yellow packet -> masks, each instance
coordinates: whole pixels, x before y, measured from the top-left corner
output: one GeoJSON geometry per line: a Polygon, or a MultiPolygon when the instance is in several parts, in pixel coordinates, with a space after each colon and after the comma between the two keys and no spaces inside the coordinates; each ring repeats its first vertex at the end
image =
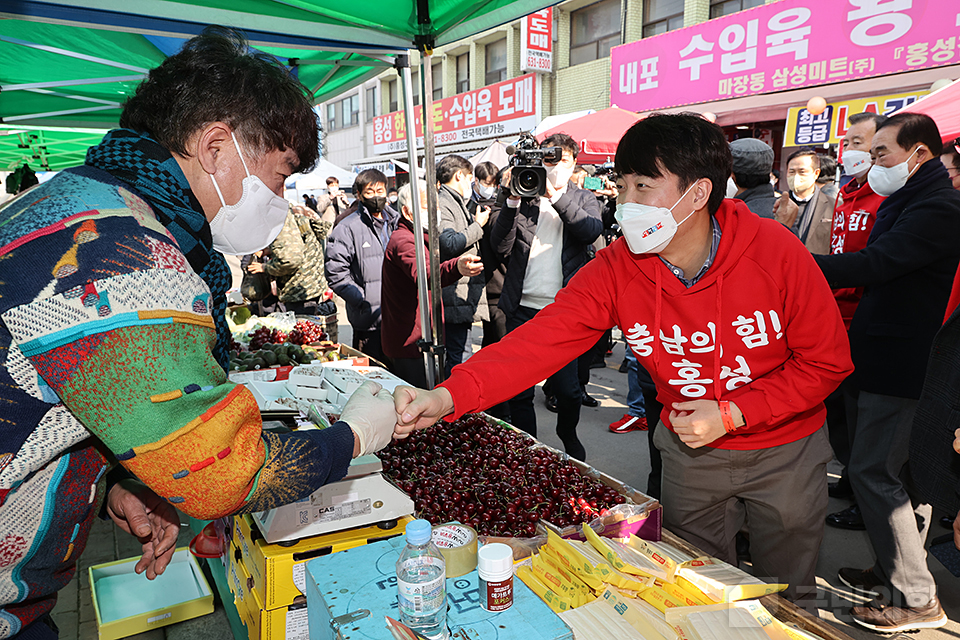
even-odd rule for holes
{"type": "Polygon", "coordinates": [[[623,544],[639,552],[651,562],[662,568],[665,573],[665,579],[669,582],[675,582],[674,578],[675,572],[679,564],[676,559],[672,558],[661,550],[654,544],[631,534],[628,538],[623,540],[623,544]]]}
{"type": "Polygon", "coordinates": [[[654,581],[654,586],[660,588],[677,600],[684,606],[701,606],[715,603],[700,598],[684,589],[680,586],[663,580],[658,579],[654,581]]]}
{"type": "Polygon", "coordinates": [[[704,604],[715,604],[719,602],[698,588],[698,587],[681,575],[676,575],[676,584],[697,599],[702,600],[704,604]]]}
{"type": "Polygon", "coordinates": [[[569,603],[554,592],[537,578],[530,566],[524,565],[516,567],[516,576],[528,587],[535,593],[556,613],[569,610],[572,608],[569,603]]]}
{"type": "Polygon", "coordinates": [[[620,542],[600,537],[592,528],[585,524],[581,526],[585,536],[589,543],[618,571],[632,575],[645,577],[666,578],[666,572],[660,567],[649,560],[642,554],[620,542]]]}
{"type": "Polygon", "coordinates": [[[712,599],[718,602],[731,602],[748,599],[753,599],[781,591],[786,588],[787,584],[767,584],[731,565],[714,558],[704,557],[682,564],[677,571],[678,575],[685,578],[712,599]]]}
{"type": "Polygon", "coordinates": [[[580,592],[569,582],[553,567],[538,555],[531,556],[531,565],[535,575],[546,585],[552,590],[568,601],[574,607],[578,606],[582,603],[582,599],[580,592]]]}
{"type": "Polygon", "coordinates": [[[653,584],[653,577],[643,577],[624,573],[612,568],[596,549],[587,542],[570,541],[581,554],[594,564],[596,573],[601,576],[604,582],[620,588],[638,591],[642,591],[653,584]]]}
{"type": "Polygon", "coordinates": [[[549,545],[543,545],[538,554],[541,559],[553,567],[564,578],[569,582],[584,596],[592,596],[594,591],[587,585],[575,574],[565,568],[556,553],[550,549],[549,545]]]}
{"type": "Polygon", "coordinates": [[[607,588],[600,596],[632,627],[647,640],[668,640],[660,631],[653,626],[650,621],[619,594],[612,589],[607,588]]]}
{"type": "Polygon", "coordinates": [[[603,579],[597,575],[592,564],[567,541],[548,528],[548,542],[545,547],[555,554],[565,569],[576,575],[593,590],[600,590],[603,586],[603,579]]]}
{"type": "Polygon", "coordinates": [[[665,613],[668,609],[676,607],[683,607],[684,604],[659,587],[652,586],[640,593],[639,598],[647,602],[659,610],[660,612],[665,613]]]}

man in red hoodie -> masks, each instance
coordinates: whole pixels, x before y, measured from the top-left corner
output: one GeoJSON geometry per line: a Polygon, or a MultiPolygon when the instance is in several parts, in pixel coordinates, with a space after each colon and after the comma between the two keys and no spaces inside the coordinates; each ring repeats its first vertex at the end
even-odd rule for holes
{"type": "Polygon", "coordinates": [[[852,369],[846,336],[837,306],[811,255],[793,233],[775,221],[759,218],[741,202],[724,199],[724,186],[733,166],[723,130],[696,115],[654,115],[635,124],[622,138],[615,157],[620,189],[617,217],[625,236],[598,253],[535,318],[499,342],[478,352],[435,391],[397,389],[398,436],[447,416],[455,417],[490,406],[534,384],[592,345],[607,328],[618,324],[641,363],[653,377],[663,406],[655,442],[663,457],[662,501],[665,526],[715,557],[736,563],[735,536],[746,520],[751,531],[751,549],[756,575],[790,585],[786,595],[811,607],[816,591],[815,569],[827,506],[825,466],[832,457],[824,426],[824,399],[852,369]]]}

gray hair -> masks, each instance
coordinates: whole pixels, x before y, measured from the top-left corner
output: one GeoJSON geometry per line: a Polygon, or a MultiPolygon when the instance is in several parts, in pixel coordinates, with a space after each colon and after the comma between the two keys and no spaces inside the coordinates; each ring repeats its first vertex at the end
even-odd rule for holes
{"type": "MultiPolygon", "coordinates": [[[[412,197],[410,184],[409,182],[400,187],[398,194],[398,204],[400,207],[402,213],[402,208],[405,207],[410,211],[412,216],[413,209],[411,203],[412,197]]],[[[422,180],[418,180],[418,189],[421,194],[425,194],[427,189],[426,181],[422,180]]]]}

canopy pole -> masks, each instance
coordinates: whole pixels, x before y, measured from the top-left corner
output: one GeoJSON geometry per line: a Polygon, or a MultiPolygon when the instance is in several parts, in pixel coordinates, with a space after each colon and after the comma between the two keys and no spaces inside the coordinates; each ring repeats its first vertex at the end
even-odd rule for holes
{"type": "MultiPolygon", "coordinates": [[[[421,235],[423,227],[421,223],[426,212],[421,211],[419,183],[416,161],[417,157],[416,130],[414,114],[413,93],[409,56],[399,56],[397,60],[397,69],[401,79],[403,94],[403,104],[408,155],[411,196],[411,206],[413,214],[414,238],[421,235]]],[[[436,364],[435,341],[431,342],[430,338],[434,333],[432,329],[425,252],[423,242],[414,242],[417,273],[418,297],[418,307],[421,330],[420,346],[423,353],[427,384],[432,389],[437,381],[436,374],[437,368],[436,364]]],[[[427,182],[428,201],[433,191],[427,182]]],[[[438,273],[438,269],[434,269],[434,273],[438,273]]]]}
{"type": "MultiPolygon", "coordinates": [[[[432,48],[424,47],[421,53],[422,104],[424,143],[424,166],[426,183],[432,188],[428,189],[429,243],[430,255],[430,282],[433,317],[433,339],[436,344],[444,346],[442,296],[440,281],[439,226],[433,119],[432,96],[433,87],[432,74],[432,48]]],[[[441,350],[438,360],[437,380],[444,380],[445,364],[445,351],[441,350]]]]}

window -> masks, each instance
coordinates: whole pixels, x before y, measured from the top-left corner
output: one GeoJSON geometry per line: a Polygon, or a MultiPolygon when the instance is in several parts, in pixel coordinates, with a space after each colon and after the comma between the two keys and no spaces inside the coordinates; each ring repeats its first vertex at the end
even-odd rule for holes
{"type": "Polygon", "coordinates": [[[763,5],[765,0],[711,0],[710,15],[711,19],[728,15],[747,9],[763,5]]]}
{"type": "Polygon", "coordinates": [[[456,57],[456,93],[463,93],[469,90],[470,76],[470,68],[469,52],[456,57]]]}
{"type": "Polygon", "coordinates": [[[331,132],[359,124],[359,93],[335,102],[327,104],[327,131],[331,132]]]}
{"type": "Polygon", "coordinates": [[[341,104],[338,100],[338,102],[327,103],[327,120],[326,124],[327,132],[331,132],[335,131],[341,127],[341,104]]]}
{"type": "Polygon", "coordinates": [[[648,37],[683,27],[683,20],[684,0],[647,0],[644,4],[644,14],[643,37],[648,37]]]}
{"type": "Polygon", "coordinates": [[[370,123],[378,113],[376,95],[376,87],[371,87],[366,90],[366,121],[370,123]]]}
{"type": "Polygon", "coordinates": [[[488,85],[506,80],[507,74],[507,49],[506,40],[505,38],[486,45],[485,50],[485,84],[488,85]]]}
{"type": "Polygon", "coordinates": [[[441,100],[443,96],[443,69],[442,62],[439,62],[432,65],[432,100],[437,101],[441,100]]]}
{"type": "MultiPolygon", "coordinates": [[[[606,0],[571,12],[570,66],[610,56],[611,47],[620,44],[621,34],[621,4],[619,0],[606,0]]],[[[681,8],[684,0],[680,0],[681,8]]]]}
{"type": "Polygon", "coordinates": [[[398,81],[391,81],[387,83],[388,89],[389,111],[390,113],[398,111],[398,81]]]}

